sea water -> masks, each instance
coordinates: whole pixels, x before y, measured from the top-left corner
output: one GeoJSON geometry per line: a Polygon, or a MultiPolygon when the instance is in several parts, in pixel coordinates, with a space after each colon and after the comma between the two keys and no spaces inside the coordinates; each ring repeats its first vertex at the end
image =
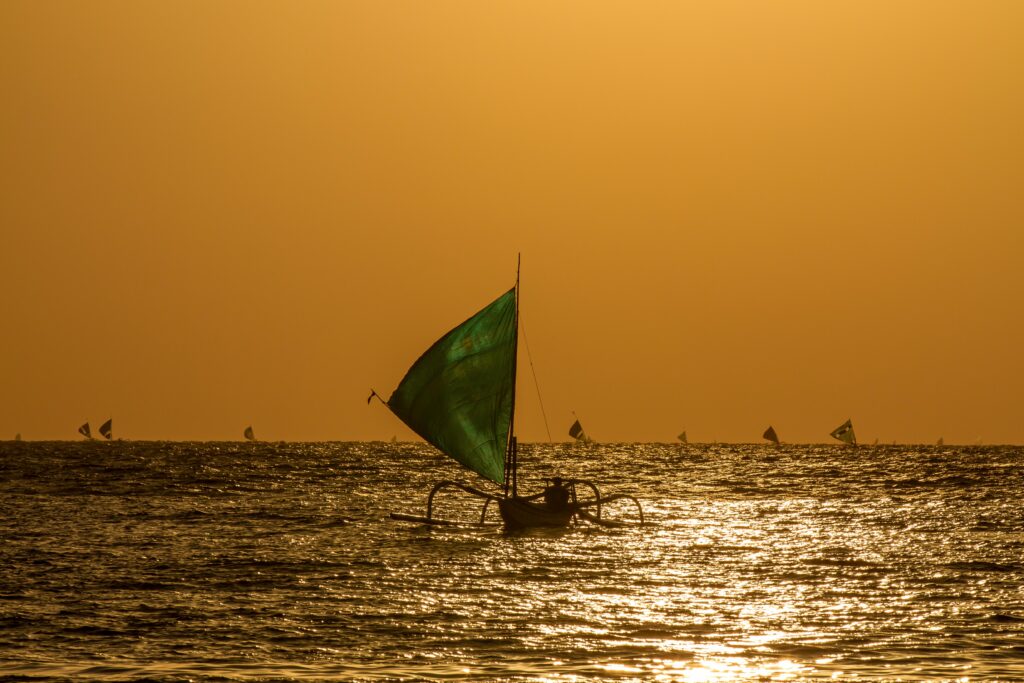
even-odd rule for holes
{"type": "MultiPolygon", "coordinates": [[[[521,446],[522,486],[533,493],[552,475],[592,479],[604,493],[630,493],[641,500],[648,526],[612,529],[589,525],[506,535],[500,527],[466,528],[429,527],[389,520],[391,510],[422,515],[430,487],[442,478],[485,484],[423,443],[203,443],[125,442],[5,442],[0,450],[0,676],[54,679],[329,679],[718,681],[722,680],[893,679],[1024,680],[1024,449],[1017,447],[605,444],[521,446]]],[[[480,500],[446,489],[437,498],[437,515],[469,521],[479,519],[480,500]]],[[[626,501],[603,510],[604,517],[636,520],[635,507],[626,501]]]]}

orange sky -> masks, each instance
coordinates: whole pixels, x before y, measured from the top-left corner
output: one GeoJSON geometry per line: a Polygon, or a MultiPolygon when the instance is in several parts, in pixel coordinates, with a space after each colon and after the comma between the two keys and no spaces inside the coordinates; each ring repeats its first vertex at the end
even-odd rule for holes
{"type": "MultiPolygon", "coordinates": [[[[382,439],[412,436],[384,407],[364,403],[371,385],[386,396],[428,344],[513,284],[517,252],[523,255],[522,313],[552,430],[562,440],[575,410],[595,439],[668,441],[685,428],[692,440],[755,441],[770,422],[784,441],[825,441],[831,429],[850,416],[862,441],[1024,442],[1024,124],[1024,2],[1001,2],[471,2],[50,2],[8,0],[0,4],[0,303],[0,438],[75,438],[78,423],[114,417],[116,434],[135,439],[238,439],[247,423],[266,439],[382,439]]],[[[521,357],[518,421],[523,440],[547,439],[525,356],[521,357]]]]}

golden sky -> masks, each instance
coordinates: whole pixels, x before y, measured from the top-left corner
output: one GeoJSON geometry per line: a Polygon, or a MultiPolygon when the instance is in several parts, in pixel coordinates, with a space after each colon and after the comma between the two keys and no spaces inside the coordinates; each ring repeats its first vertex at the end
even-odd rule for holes
{"type": "MultiPolygon", "coordinates": [[[[564,439],[574,409],[596,440],[667,441],[686,428],[692,441],[756,441],[770,422],[784,441],[826,441],[830,430],[850,416],[862,441],[1024,443],[1024,2],[994,1],[397,2],[73,2],[7,0],[0,4],[0,335],[0,438],[75,438],[78,424],[114,417],[115,435],[138,439],[238,439],[248,423],[266,440],[412,438],[384,407],[364,403],[370,386],[387,396],[428,344],[514,284],[516,254],[522,252],[522,316],[554,438],[564,439]]],[[[517,421],[522,440],[547,440],[523,344],[517,421]]]]}

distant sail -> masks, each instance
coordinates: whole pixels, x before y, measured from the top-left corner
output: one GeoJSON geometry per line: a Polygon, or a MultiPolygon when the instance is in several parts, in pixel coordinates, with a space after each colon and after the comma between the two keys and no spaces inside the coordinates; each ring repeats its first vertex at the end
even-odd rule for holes
{"type": "Polygon", "coordinates": [[[684,431],[680,433],[677,437],[678,440],[683,443],[688,443],[687,434],[685,430],[684,431]]]}
{"type": "Polygon", "coordinates": [[[852,421],[849,419],[830,433],[832,437],[845,443],[852,445],[856,445],[856,439],[853,426],[852,421]]]}
{"type": "Polygon", "coordinates": [[[99,429],[100,434],[105,438],[109,440],[112,438],[112,417],[102,424],[99,429]]]}
{"type": "Polygon", "coordinates": [[[88,421],[78,428],[78,432],[85,437],[90,439],[92,438],[91,431],[88,421]]]}
{"type": "Polygon", "coordinates": [[[20,433],[17,433],[15,436],[15,441],[21,441],[22,439],[22,437],[20,433]]]}
{"type": "Polygon", "coordinates": [[[398,442],[397,437],[396,435],[393,435],[390,440],[390,443],[396,443],[398,442]]]}
{"type": "Polygon", "coordinates": [[[255,440],[254,432],[251,425],[245,428],[244,433],[244,437],[246,440],[253,441],[255,440]]]}
{"type": "Polygon", "coordinates": [[[941,437],[937,440],[936,445],[941,446],[945,445],[944,444],[944,439],[941,437]]]}
{"type": "Polygon", "coordinates": [[[569,429],[569,435],[578,442],[587,443],[591,443],[592,439],[585,433],[579,420],[577,419],[569,429]]]}
{"type": "Polygon", "coordinates": [[[772,426],[769,426],[763,434],[763,438],[772,442],[776,444],[780,443],[776,432],[772,426]]]}

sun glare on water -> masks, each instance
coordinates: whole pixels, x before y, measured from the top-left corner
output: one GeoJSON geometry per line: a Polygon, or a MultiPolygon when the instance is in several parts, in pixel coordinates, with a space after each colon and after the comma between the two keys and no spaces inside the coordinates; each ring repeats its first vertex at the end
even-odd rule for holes
{"type": "Polygon", "coordinates": [[[808,667],[789,660],[756,663],[739,657],[724,657],[690,661],[684,661],[669,659],[654,659],[644,666],[633,664],[628,665],[612,663],[602,665],[598,668],[612,675],[627,677],[633,674],[637,679],[685,683],[712,683],[720,681],[745,680],[792,680],[812,670],[808,667]]]}

